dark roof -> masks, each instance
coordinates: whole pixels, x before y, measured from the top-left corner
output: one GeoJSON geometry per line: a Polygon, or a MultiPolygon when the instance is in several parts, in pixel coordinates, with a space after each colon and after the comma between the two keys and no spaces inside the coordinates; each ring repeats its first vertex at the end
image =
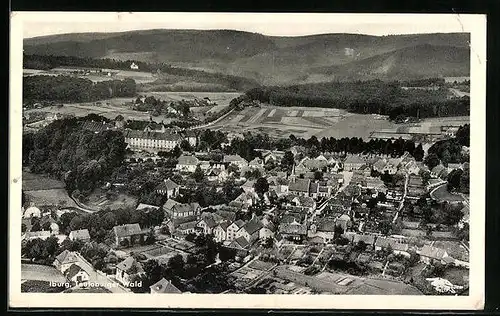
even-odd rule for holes
{"type": "Polygon", "coordinates": [[[254,220],[250,220],[245,224],[243,228],[251,235],[253,234],[259,230],[263,227],[263,225],[260,221],[254,220]]]}
{"type": "Polygon", "coordinates": [[[56,258],[61,264],[65,264],[79,261],[77,255],[73,252],[68,251],[70,250],[64,250],[63,252],[59,254],[56,258]]]}
{"type": "Polygon", "coordinates": [[[137,223],[133,223],[135,224],[127,224],[113,227],[114,232],[116,237],[124,237],[141,234],[142,232],[139,224],[137,223]]]}
{"type": "Polygon", "coordinates": [[[236,221],[232,224],[234,224],[240,228],[244,226],[245,224],[246,223],[242,220],[240,219],[236,221]]]}
{"type": "Polygon", "coordinates": [[[319,220],[317,224],[317,231],[332,232],[334,232],[336,224],[335,223],[335,219],[331,218],[324,218],[320,220],[319,220]]]}
{"type": "Polygon", "coordinates": [[[171,210],[177,205],[178,205],[182,204],[172,199],[168,199],[164,204],[163,207],[163,209],[167,210],[171,210]]]}
{"type": "Polygon", "coordinates": [[[181,136],[177,134],[169,133],[168,132],[164,133],[155,131],[144,131],[130,130],[126,130],[124,133],[125,140],[126,139],[130,138],[145,139],[164,140],[169,141],[179,141],[181,138],[181,136]]]}
{"type": "Polygon", "coordinates": [[[126,272],[128,272],[132,270],[134,268],[137,270],[133,272],[133,274],[140,273],[144,272],[141,264],[138,262],[132,257],[128,257],[128,258],[117,264],[116,268],[126,272]]]}
{"type": "Polygon", "coordinates": [[[220,216],[231,222],[233,222],[236,218],[236,213],[231,211],[217,210],[215,213],[220,216]]]}
{"type": "Polygon", "coordinates": [[[249,245],[249,243],[245,238],[241,236],[241,237],[236,238],[232,244],[234,244],[238,246],[242,249],[246,249],[249,245]]]}
{"type": "Polygon", "coordinates": [[[317,193],[318,191],[319,184],[317,183],[311,183],[309,187],[309,192],[312,193],[317,193]]]}
{"type": "Polygon", "coordinates": [[[178,164],[181,165],[197,165],[199,162],[198,158],[194,156],[183,155],[178,158],[178,164]]]}
{"type": "Polygon", "coordinates": [[[294,234],[305,235],[307,232],[307,227],[304,225],[294,222],[292,223],[282,223],[279,227],[279,231],[280,233],[289,234],[294,234]]]}
{"type": "Polygon", "coordinates": [[[69,268],[65,273],[65,274],[68,279],[71,279],[81,271],[84,271],[86,273],[81,267],[75,264],[72,264],[69,268]]]}
{"type": "Polygon", "coordinates": [[[181,291],[170,282],[164,278],[163,278],[151,286],[150,285],[150,289],[155,291],[155,293],[182,293],[181,291]]]}
{"type": "Polygon", "coordinates": [[[296,179],[296,180],[289,183],[289,191],[306,192],[308,193],[309,191],[310,180],[306,179],[296,179]]]}

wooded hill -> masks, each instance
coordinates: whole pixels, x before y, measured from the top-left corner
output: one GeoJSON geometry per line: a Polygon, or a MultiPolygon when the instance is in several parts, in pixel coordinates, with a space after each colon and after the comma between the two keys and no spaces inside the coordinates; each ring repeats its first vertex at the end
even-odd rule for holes
{"type": "Polygon", "coordinates": [[[308,83],[336,80],[345,78],[354,79],[377,78],[386,80],[423,78],[438,76],[469,76],[469,49],[470,35],[465,33],[427,34],[379,36],[372,36],[355,34],[327,34],[293,37],[283,37],[267,36],[261,34],[229,30],[148,30],[113,33],[66,34],[24,39],[24,53],[34,55],[56,55],[141,61],[151,63],[164,63],[175,67],[196,69],[211,73],[215,72],[252,79],[266,85],[308,83]]]}

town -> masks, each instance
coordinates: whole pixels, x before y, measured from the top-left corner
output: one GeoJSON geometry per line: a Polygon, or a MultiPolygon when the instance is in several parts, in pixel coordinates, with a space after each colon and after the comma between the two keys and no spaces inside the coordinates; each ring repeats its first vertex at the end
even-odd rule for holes
{"type": "Polygon", "coordinates": [[[153,121],[132,125],[120,115],[113,120],[94,114],[83,117],[50,116],[49,122],[24,135],[25,164],[23,173],[22,246],[23,289],[36,292],[163,293],[372,294],[428,295],[443,294],[466,294],[468,289],[468,228],[469,125],[457,126],[453,131],[443,130],[440,139],[424,152],[422,145],[410,140],[397,139],[323,138],[273,138],[265,134],[228,132],[199,128],[173,128],[153,121]],[[78,163],[75,159],[89,160],[75,170],[64,172],[64,183],[40,174],[50,174],[60,165],[78,163]],[[65,200],[45,200],[35,193],[65,188],[70,196],[65,200]]]}
{"type": "MultiPolygon", "coordinates": [[[[265,28],[259,18],[253,22],[257,28],[245,30],[206,29],[196,18],[197,29],[162,29],[138,30],[131,26],[124,32],[50,34],[23,38],[22,101],[15,105],[22,114],[22,171],[21,206],[8,210],[21,236],[21,293],[237,294],[469,296],[470,270],[470,234],[471,66],[471,34],[462,28],[450,33],[407,34],[395,30],[374,36],[372,25],[355,31],[344,27],[344,33],[324,33],[326,29],[294,34],[301,27],[282,27],[295,35],[275,35],[254,33],[265,28]]],[[[57,33],[67,28],[54,22],[57,33]]],[[[11,185],[19,188],[18,178],[11,185]]]]}

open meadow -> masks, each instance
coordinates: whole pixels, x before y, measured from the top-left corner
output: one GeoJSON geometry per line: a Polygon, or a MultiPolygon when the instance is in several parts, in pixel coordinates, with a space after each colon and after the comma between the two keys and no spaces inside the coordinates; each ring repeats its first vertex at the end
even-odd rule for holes
{"type": "Polygon", "coordinates": [[[28,200],[36,205],[59,205],[67,207],[77,207],[76,203],[69,197],[65,188],[64,183],[58,180],[47,177],[43,175],[34,174],[29,172],[23,171],[22,188],[28,198],[28,200]]]}
{"type": "Polygon", "coordinates": [[[397,124],[389,121],[387,117],[371,114],[358,114],[339,109],[306,107],[280,107],[263,105],[259,107],[248,107],[240,111],[235,111],[219,122],[213,125],[213,129],[239,133],[249,131],[256,131],[263,132],[275,137],[287,137],[292,134],[298,137],[308,138],[314,135],[319,138],[326,137],[340,138],[345,137],[359,137],[366,140],[379,132],[388,133],[395,138],[413,136],[407,133],[440,133],[442,125],[462,125],[469,122],[469,117],[453,117],[425,119],[418,123],[409,123],[397,124]]]}

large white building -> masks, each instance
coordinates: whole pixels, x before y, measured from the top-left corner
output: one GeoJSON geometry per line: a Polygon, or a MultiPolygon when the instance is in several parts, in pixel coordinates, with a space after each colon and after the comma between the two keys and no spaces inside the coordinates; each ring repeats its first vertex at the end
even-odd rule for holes
{"type": "Polygon", "coordinates": [[[124,133],[125,141],[131,149],[149,149],[161,151],[162,150],[172,150],[181,143],[182,137],[178,134],[147,131],[127,130],[124,133]]]}

